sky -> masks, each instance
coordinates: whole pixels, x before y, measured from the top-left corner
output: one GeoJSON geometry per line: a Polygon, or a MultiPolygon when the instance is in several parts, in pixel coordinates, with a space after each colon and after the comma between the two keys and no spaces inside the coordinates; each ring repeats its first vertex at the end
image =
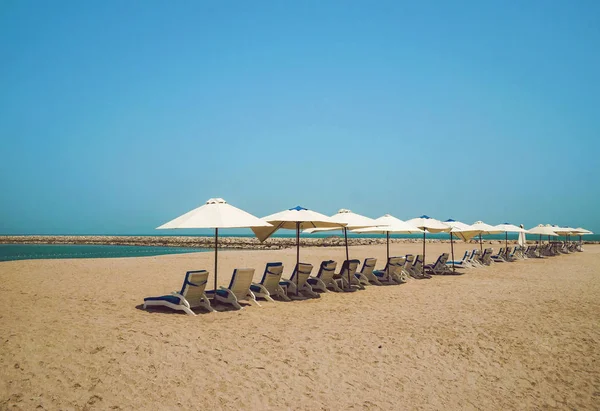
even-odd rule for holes
{"type": "Polygon", "coordinates": [[[440,219],[533,225],[545,223],[586,227],[600,233],[600,143],[598,137],[600,129],[600,2],[594,1],[329,1],[67,1],[3,0],[0,11],[0,234],[161,234],[153,229],[216,196],[259,217],[298,205],[331,215],[342,207],[374,218],[389,212],[403,221],[424,214],[440,219]]]}

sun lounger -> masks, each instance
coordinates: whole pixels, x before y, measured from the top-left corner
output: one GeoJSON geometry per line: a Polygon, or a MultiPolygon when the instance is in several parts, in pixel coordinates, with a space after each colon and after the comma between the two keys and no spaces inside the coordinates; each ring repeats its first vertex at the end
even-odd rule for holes
{"type": "Polygon", "coordinates": [[[452,270],[449,270],[446,264],[448,259],[449,255],[448,253],[442,253],[438,258],[434,264],[429,264],[424,266],[424,268],[427,273],[437,275],[452,274],[452,270]]]}
{"type": "Polygon", "coordinates": [[[243,269],[234,269],[229,286],[225,287],[221,286],[219,289],[215,290],[206,291],[207,296],[212,297],[214,301],[216,301],[231,305],[235,308],[239,310],[244,308],[237,302],[243,300],[247,300],[260,306],[254,294],[250,289],[255,270],[252,268],[245,268],[243,269]]]}
{"type": "Polygon", "coordinates": [[[359,281],[363,285],[370,285],[370,279],[374,277],[377,278],[373,274],[374,269],[377,261],[377,259],[373,258],[366,258],[364,261],[360,272],[356,271],[355,276],[359,281]]]}
{"type": "Polygon", "coordinates": [[[429,274],[425,272],[423,262],[423,255],[418,254],[415,259],[414,262],[410,268],[410,273],[412,277],[416,279],[420,279],[431,278],[429,274]]]}
{"type": "Polygon", "coordinates": [[[215,311],[211,306],[208,298],[205,293],[205,289],[209,273],[205,270],[189,271],[186,273],[182,287],[179,292],[172,292],[171,294],[157,297],[149,297],[144,299],[144,309],[150,306],[164,306],[176,310],[180,310],[185,312],[189,315],[195,316],[196,315],[190,308],[202,307],[211,312],[215,311]]]}
{"type": "Polygon", "coordinates": [[[402,277],[402,270],[405,262],[405,258],[400,256],[395,256],[389,258],[383,270],[377,270],[373,271],[373,273],[381,284],[391,285],[400,284],[406,282],[402,277]]]}
{"type": "Polygon", "coordinates": [[[334,275],[334,280],[336,280],[341,287],[345,290],[351,289],[351,285],[357,285],[360,289],[364,289],[364,287],[355,276],[355,274],[361,261],[354,259],[351,260],[345,260],[342,265],[340,272],[334,275]],[[348,280],[350,277],[350,284],[348,284],[348,280]]]}
{"type": "Polygon", "coordinates": [[[483,265],[487,265],[487,266],[491,265],[492,261],[491,256],[493,251],[492,248],[489,248],[485,249],[483,254],[481,257],[480,261],[481,261],[483,265]]]}
{"type": "Polygon", "coordinates": [[[505,262],[505,254],[504,250],[505,250],[502,246],[499,251],[496,255],[490,255],[491,260],[495,262],[505,262]]]}
{"type": "Polygon", "coordinates": [[[311,286],[307,282],[313,268],[312,264],[304,263],[298,263],[289,279],[284,279],[279,283],[284,289],[289,298],[292,294],[296,298],[302,298],[304,294],[305,294],[311,297],[318,297],[319,295],[313,291],[311,286]]]}
{"type": "Polygon", "coordinates": [[[313,290],[319,290],[325,292],[329,292],[328,288],[333,288],[334,291],[342,291],[338,284],[334,279],[335,271],[337,264],[335,261],[332,260],[322,261],[319,270],[316,276],[307,278],[307,281],[313,290]]]}
{"type": "Polygon", "coordinates": [[[447,266],[451,267],[454,265],[455,268],[469,268],[470,266],[469,262],[468,261],[471,253],[467,250],[464,254],[462,259],[457,261],[458,260],[452,261],[447,261],[446,264],[447,266]]]}
{"type": "Polygon", "coordinates": [[[254,294],[256,298],[263,298],[269,301],[274,301],[272,297],[276,296],[286,301],[290,300],[283,289],[280,284],[281,278],[283,271],[283,264],[280,262],[271,262],[266,264],[264,273],[260,283],[251,283],[250,289],[254,294]]]}

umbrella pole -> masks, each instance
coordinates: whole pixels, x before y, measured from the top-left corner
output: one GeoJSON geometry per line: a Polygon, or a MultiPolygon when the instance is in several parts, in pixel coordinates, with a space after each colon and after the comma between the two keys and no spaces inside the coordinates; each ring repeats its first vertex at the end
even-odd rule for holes
{"type": "Polygon", "coordinates": [[[296,222],[296,231],[297,251],[297,256],[296,275],[296,279],[297,283],[296,294],[299,295],[299,261],[300,249],[299,245],[300,237],[300,222],[296,222]]]}
{"type": "Polygon", "coordinates": [[[453,274],[455,271],[454,252],[453,243],[453,234],[452,231],[450,234],[451,244],[452,262],[453,274]]]}
{"type": "Polygon", "coordinates": [[[483,252],[482,245],[482,237],[480,232],[479,237],[480,247],[480,251],[483,252]]]}
{"type": "MultiPolygon", "coordinates": [[[[349,258],[348,241],[347,232],[347,228],[345,227],[343,228],[345,240],[346,255],[346,259],[348,262],[349,258]]],[[[348,284],[350,290],[351,288],[351,281],[350,270],[348,270],[348,284]]]]}
{"type": "Polygon", "coordinates": [[[386,234],[387,253],[386,268],[386,277],[388,281],[390,280],[389,271],[389,243],[390,235],[389,230],[386,234]]]}
{"type": "Polygon", "coordinates": [[[539,236],[539,243],[537,244],[541,245],[542,235],[541,233],[539,236]]]}
{"type": "Polygon", "coordinates": [[[215,249],[214,270],[214,280],[215,300],[216,300],[217,281],[217,277],[218,257],[218,228],[215,228],[215,249]]]}
{"type": "Polygon", "coordinates": [[[508,249],[507,240],[508,232],[505,232],[505,256],[508,257],[508,249]]]}
{"type": "Polygon", "coordinates": [[[425,247],[426,233],[424,228],[423,239],[423,259],[422,270],[422,274],[426,273],[425,272],[426,257],[426,251],[425,247]]]}

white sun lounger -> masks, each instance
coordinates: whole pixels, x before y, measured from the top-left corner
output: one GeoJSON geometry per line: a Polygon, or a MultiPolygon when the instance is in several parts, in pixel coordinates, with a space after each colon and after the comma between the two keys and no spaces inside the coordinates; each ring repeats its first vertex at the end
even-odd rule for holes
{"type": "Polygon", "coordinates": [[[254,293],[250,289],[255,270],[252,268],[246,268],[242,269],[235,269],[228,288],[222,286],[217,290],[212,290],[205,292],[209,297],[213,297],[217,301],[232,305],[239,310],[244,308],[237,302],[241,300],[247,300],[254,303],[259,306],[261,305],[256,300],[254,293]]]}
{"type": "Polygon", "coordinates": [[[296,298],[301,297],[304,293],[312,297],[317,297],[320,295],[313,291],[311,286],[307,282],[313,268],[312,264],[304,263],[298,263],[294,269],[293,273],[289,279],[283,279],[280,284],[286,292],[289,298],[292,293],[296,298]]]}
{"type": "Polygon", "coordinates": [[[364,289],[364,287],[355,276],[355,274],[361,261],[354,259],[351,260],[345,260],[342,265],[340,272],[334,275],[334,280],[338,281],[338,286],[341,282],[341,288],[348,291],[351,287],[351,285],[357,285],[360,289],[364,289]],[[348,280],[350,277],[350,284],[348,284],[348,280]]]}
{"type": "Polygon", "coordinates": [[[405,262],[405,258],[399,256],[389,257],[389,258],[383,270],[377,270],[373,271],[373,273],[381,284],[392,285],[397,284],[401,284],[405,282],[402,278],[402,270],[405,262]]]}
{"type": "Polygon", "coordinates": [[[373,274],[374,269],[377,261],[377,259],[373,258],[367,258],[364,260],[360,273],[358,270],[355,274],[355,276],[362,285],[370,285],[372,280],[370,279],[375,278],[376,282],[380,281],[373,274]]]}
{"type": "Polygon", "coordinates": [[[211,312],[215,311],[211,306],[208,298],[205,293],[205,289],[207,282],[209,273],[205,270],[198,271],[188,271],[184,279],[183,285],[180,292],[172,292],[171,294],[157,297],[149,297],[144,299],[144,309],[150,306],[164,306],[176,310],[180,310],[185,312],[189,315],[195,316],[196,315],[190,308],[202,307],[211,312]]]}
{"type": "Polygon", "coordinates": [[[272,297],[276,296],[286,301],[290,301],[290,300],[280,283],[283,271],[283,264],[280,262],[271,262],[266,264],[264,273],[260,283],[251,283],[250,289],[254,294],[256,298],[263,298],[269,301],[274,301],[272,297]]]}
{"type": "Polygon", "coordinates": [[[329,292],[328,288],[333,288],[334,291],[342,291],[342,290],[334,279],[335,271],[337,264],[334,260],[329,260],[321,262],[319,270],[316,276],[307,278],[307,281],[313,290],[319,290],[325,292],[329,292]]]}

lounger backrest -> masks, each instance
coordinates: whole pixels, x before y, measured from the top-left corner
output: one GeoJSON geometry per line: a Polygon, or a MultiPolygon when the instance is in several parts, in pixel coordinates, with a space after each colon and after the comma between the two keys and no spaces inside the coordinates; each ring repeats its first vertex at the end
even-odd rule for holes
{"type": "Polygon", "coordinates": [[[420,272],[422,271],[423,263],[423,255],[417,255],[413,264],[412,269],[415,272],[420,272]]]}
{"type": "Polygon", "coordinates": [[[473,249],[471,253],[470,254],[469,261],[471,261],[475,259],[477,254],[477,249],[473,249]]]}
{"type": "Polygon", "coordinates": [[[372,258],[366,258],[363,263],[363,265],[361,269],[361,273],[364,275],[368,276],[373,273],[377,260],[378,259],[372,258]]]}
{"type": "Polygon", "coordinates": [[[404,269],[408,271],[410,271],[412,270],[412,266],[414,262],[414,255],[410,254],[407,254],[405,257],[404,265],[404,269]]]}
{"type": "Polygon", "coordinates": [[[441,269],[439,268],[444,268],[449,258],[449,254],[447,253],[443,253],[438,259],[437,267],[435,268],[441,269]]]}
{"type": "Polygon", "coordinates": [[[343,277],[349,277],[347,276],[353,277],[357,270],[359,265],[360,265],[360,261],[355,259],[351,260],[345,260],[343,263],[341,270],[339,274],[343,277]]]}
{"type": "Polygon", "coordinates": [[[265,270],[262,278],[261,283],[270,293],[275,292],[280,282],[283,271],[283,264],[280,262],[272,262],[266,264],[265,270]]]}
{"type": "Polygon", "coordinates": [[[327,284],[332,280],[334,275],[337,264],[335,261],[331,260],[322,261],[318,272],[317,277],[327,284]]]}
{"type": "Polygon", "coordinates": [[[247,295],[251,285],[255,270],[252,268],[245,268],[241,269],[235,269],[233,273],[229,288],[237,298],[243,299],[247,295]]]}
{"type": "Polygon", "coordinates": [[[295,268],[289,280],[295,284],[297,283],[299,287],[303,287],[310,275],[313,267],[312,264],[306,263],[298,263],[295,268]],[[298,276],[298,278],[295,277],[298,276]]]}
{"type": "Polygon", "coordinates": [[[201,299],[203,298],[209,275],[208,271],[204,270],[200,270],[196,271],[189,271],[186,273],[180,294],[189,302],[192,307],[198,306],[201,299]]]}

